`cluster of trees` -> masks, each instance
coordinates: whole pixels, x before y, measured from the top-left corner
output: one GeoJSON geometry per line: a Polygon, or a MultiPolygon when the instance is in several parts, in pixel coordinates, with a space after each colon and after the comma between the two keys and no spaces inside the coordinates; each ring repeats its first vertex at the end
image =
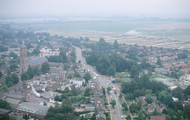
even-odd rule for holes
{"type": "MultiPolygon", "coordinates": [[[[0,99],[0,108],[6,109],[10,110],[11,108],[10,109],[10,104],[5,100],[0,99]]],[[[1,114],[0,116],[1,120],[10,120],[10,118],[8,114],[1,114]]]]}
{"type": "Polygon", "coordinates": [[[128,82],[122,82],[121,85],[122,88],[121,89],[124,94],[126,94],[126,99],[134,99],[136,97],[142,96],[146,94],[145,92],[147,89],[152,90],[152,91],[154,94],[158,94],[159,92],[163,90],[167,90],[167,86],[161,82],[154,81],[150,81],[149,78],[150,77],[146,74],[144,74],[139,78],[138,74],[137,76],[136,74],[134,78],[130,83],[128,82]]]}
{"type": "Polygon", "coordinates": [[[8,51],[8,47],[6,47],[2,45],[0,45],[0,52],[8,51]]]}
{"type": "Polygon", "coordinates": [[[67,120],[74,120],[76,115],[75,111],[74,113],[73,110],[74,112],[74,107],[72,107],[71,101],[68,97],[67,99],[63,99],[62,101],[62,105],[60,105],[56,104],[55,107],[52,107],[52,106],[49,108],[47,113],[45,117],[46,120],[58,120],[62,119],[67,120]]]}
{"type": "Polygon", "coordinates": [[[15,73],[10,75],[9,75],[5,78],[6,80],[6,85],[5,85],[2,87],[0,88],[3,90],[7,88],[8,87],[10,87],[18,83],[19,82],[19,78],[15,73]]]}
{"type": "Polygon", "coordinates": [[[34,75],[38,76],[42,73],[43,74],[47,73],[50,69],[49,64],[50,63],[46,62],[41,65],[41,70],[38,66],[33,69],[29,66],[27,71],[22,73],[21,76],[21,80],[24,81],[30,79],[31,79],[35,76],[34,75]]]}
{"type": "Polygon", "coordinates": [[[13,59],[14,59],[18,58],[18,55],[12,51],[9,53],[9,57],[13,57],[13,59]]]}
{"type": "Polygon", "coordinates": [[[67,53],[68,49],[62,48],[60,48],[60,51],[59,56],[53,56],[47,57],[48,61],[51,62],[64,63],[68,62],[67,56],[66,55],[66,51],[67,53]]]}

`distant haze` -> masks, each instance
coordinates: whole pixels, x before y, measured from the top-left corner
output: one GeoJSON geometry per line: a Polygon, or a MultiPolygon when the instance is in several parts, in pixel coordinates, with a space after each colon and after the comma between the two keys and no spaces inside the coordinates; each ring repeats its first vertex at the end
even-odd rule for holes
{"type": "Polygon", "coordinates": [[[30,16],[34,15],[65,16],[85,16],[90,15],[103,16],[122,15],[136,17],[136,16],[151,17],[157,17],[170,18],[168,17],[177,18],[190,18],[190,0],[0,0],[0,16],[30,16]]]}

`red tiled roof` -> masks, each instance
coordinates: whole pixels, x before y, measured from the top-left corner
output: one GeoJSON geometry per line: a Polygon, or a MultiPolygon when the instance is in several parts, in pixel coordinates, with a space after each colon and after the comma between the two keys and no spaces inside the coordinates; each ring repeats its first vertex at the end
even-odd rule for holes
{"type": "Polygon", "coordinates": [[[121,54],[122,53],[118,51],[117,54],[121,54]]]}
{"type": "Polygon", "coordinates": [[[166,116],[151,116],[150,120],[166,120],[165,117],[166,116]]]}
{"type": "Polygon", "coordinates": [[[179,70],[185,72],[186,71],[190,71],[190,68],[183,68],[185,69],[181,69],[179,70]]]}
{"type": "Polygon", "coordinates": [[[165,68],[171,68],[173,66],[171,65],[165,65],[165,68]]]}

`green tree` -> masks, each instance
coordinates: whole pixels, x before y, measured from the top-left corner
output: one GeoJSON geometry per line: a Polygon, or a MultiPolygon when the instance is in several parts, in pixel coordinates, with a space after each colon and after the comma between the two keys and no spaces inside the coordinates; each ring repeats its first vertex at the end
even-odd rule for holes
{"type": "Polygon", "coordinates": [[[10,81],[7,83],[7,87],[10,87],[14,85],[12,81],[10,81]]]}
{"type": "Polygon", "coordinates": [[[162,65],[160,57],[158,57],[157,62],[158,65],[162,65]]]}
{"type": "Polygon", "coordinates": [[[131,116],[129,115],[127,115],[126,120],[131,120],[131,116]]]}
{"type": "Polygon", "coordinates": [[[114,100],[113,99],[110,103],[112,106],[114,108],[116,104],[116,101],[114,100]]]}
{"type": "Polygon", "coordinates": [[[105,95],[105,89],[106,88],[102,87],[103,94],[105,95]]]}
{"type": "Polygon", "coordinates": [[[10,106],[10,105],[6,100],[0,99],[0,108],[7,109],[11,109],[10,106]]]}
{"type": "Polygon", "coordinates": [[[0,89],[0,90],[4,90],[8,87],[7,86],[5,83],[0,89]]]}
{"type": "Polygon", "coordinates": [[[116,70],[114,66],[112,65],[111,64],[107,71],[107,75],[110,76],[115,76],[116,70]]]}
{"type": "Polygon", "coordinates": [[[156,107],[154,111],[153,112],[154,117],[155,116],[159,115],[158,114],[156,107]]]}
{"type": "Polygon", "coordinates": [[[39,55],[40,54],[40,50],[38,49],[34,49],[32,52],[33,55],[39,55]]]}
{"type": "Polygon", "coordinates": [[[11,74],[11,76],[13,79],[13,84],[17,84],[19,82],[19,78],[17,74],[16,76],[15,72],[14,74],[11,74]]]}
{"type": "Polygon", "coordinates": [[[134,78],[135,75],[139,75],[139,71],[137,67],[133,65],[130,70],[130,77],[133,78],[134,78]]]}
{"type": "Polygon", "coordinates": [[[117,83],[121,82],[121,78],[117,77],[115,80],[117,83]]]}
{"type": "Polygon", "coordinates": [[[175,71],[172,76],[174,78],[179,79],[179,74],[175,71]]]}
{"type": "Polygon", "coordinates": [[[18,55],[11,51],[9,54],[9,57],[13,57],[13,59],[15,59],[19,56],[18,55]]]}
{"type": "Polygon", "coordinates": [[[75,86],[73,85],[71,89],[72,89],[72,95],[75,95],[73,96],[77,95],[77,92],[75,86]]]}
{"type": "Polygon", "coordinates": [[[120,72],[119,74],[118,72],[117,77],[122,78],[122,74],[120,72]]]}
{"type": "Polygon", "coordinates": [[[107,87],[107,91],[110,91],[111,89],[111,87],[107,87]]]}
{"type": "Polygon", "coordinates": [[[6,71],[8,76],[9,74],[10,76],[11,72],[9,68],[8,67],[6,71]]]}
{"type": "Polygon", "coordinates": [[[15,80],[11,77],[13,76],[8,75],[5,79],[6,80],[6,84],[10,83],[8,82],[13,82],[15,80]]]}
{"type": "Polygon", "coordinates": [[[113,45],[115,49],[118,49],[119,46],[117,40],[115,40],[113,45]]]}
{"type": "Polygon", "coordinates": [[[146,95],[145,101],[149,104],[153,102],[153,97],[152,99],[151,95],[146,95]]]}
{"type": "Polygon", "coordinates": [[[0,70],[0,79],[2,76],[2,72],[0,70]]]}
{"type": "Polygon", "coordinates": [[[146,95],[152,95],[152,90],[151,89],[147,89],[145,92],[146,95]]]}
{"type": "Polygon", "coordinates": [[[75,72],[74,77],[81,77],[81,75],[77,72],[75,72]]]}
{"type": "Polygon", "coordinates": [[[132,103],[129,107],[129,109],[131,113],[135,113],[137,111],[136,106],[136,104],[132,103]]]}
{"type": "Polygon", "coordinates": [[[31,79],[34,77],[34,72],[30,66],[30,64],[26,73],[28,74],[30,80],[31,79]]]}
{"type": "Polygon", "coordinates": [[[173,96],[179,98],[177,99],[182,100],[183,99],[182,96],[182,91],[183,93],[182,87],[181,89],[179,85],[178,87],[173,90],[172,93],[173,96]]]}
{"type": "Polygon", "coordinates": [[[41,71],[43,74],[47,73],[50,69],[49,64],[50,63],[46,62],[44,63],[43,63],[41,67],[41,71]]]}
{"type": "Polygon", "coordinates": [[[143,114],[141,110],[138,112],[138,120],[143,120],[143,114]]]}
{"type": "Polygon", "coordinates": [[[38,66],[36,67],[35,67],[33,71],[34,73],[34,75],[39,76],[41,74],[40,69],[38,66]]]}
{"type": "Polygon", "coordinates": [[[8,114],[4,114],[1,116],[1,120],[11,120],[9,115],[8,114]]]}
{"type": "Polygon", "coordinates": [[[169,105],[169,107],[172,107],[174,104],[174,102],[171,95],[166,95],[168,96],[164,97],[163,103],[167,105],[169,105]]]}
{"type": "Polygon", "coordinates": [[[102,74],[104,75],[107,74],[107,71],[110,65],[111,65],[111,61],[110,60],[106,55],[102,55],[98,60],[98,63],[96,65],[96,70],[102,74]]]}
{"type": "Polygon", "coordinates": [[[29,79],[29,77],[27,73],[25,72],[24,71],[21,75],[21,80],[24,81],[29,79]]]}
{"type": "Polygon", "coordinates": [[[9,68],[10,68],[11,72],[15,71],[16,69],[17,67],[18,69],[18,65],[16,63],[12,63],[14,64],[11,64],[9,68]]]}
{"type": "Polygon", "coordinates": [[[70,74],[66,77],[69,79],[73,78],[72,77],[72,75],[70,74]]]}
{"type": "Polygon", "coordinates": [[[79,120],[85,120],[84,116],[82,115],[81,119],[79,120]]]}
{"type": "Polygon", "coordinates": [[[83,78],[85,79],[86,83],[88,83],[88,80],[92,79],[91,78],[91,76],[89,72],[87,72],[85,73],[83,78]]]}
{"type": "Polygon", "coordinates": [[[90,93],[91,89],[89,88],[87,88],[84,94],[84,96],[90,96],[90,93]]]}
{"type": "Polygon", "coordinates": [[[70,92],[69,91],[69,88],[67,86],[64,91],[66,93],[70,92]]]}

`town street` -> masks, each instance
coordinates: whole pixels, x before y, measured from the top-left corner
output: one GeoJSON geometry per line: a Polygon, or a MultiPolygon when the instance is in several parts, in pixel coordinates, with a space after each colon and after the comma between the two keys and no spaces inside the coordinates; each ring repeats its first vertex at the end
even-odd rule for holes
{"type": "MultiPolygon", "coordinates": [[[[87,64],[85,60],[82,56],[82,53],[80,48],[76,47],[75,46],[76,52],[76,61],[78,62],[80,60],[82,65],[87,68],[93,77],[97,77],[97,80],[100,86],[104,87],[106,89],[109,85],[113,84],[111,83],[113,82],[106,77],[97,72],[94,68],[87,64]]],[[[110,107],[110,114],[112,120],[121,120],[121,116],[123,116],[120,103],[119,102],[118,96],[117,94],[115,95],[113,91],[111,96],[111,93],[109,97],[109,95],[106,96],[108,100],[109,107],[110,107]],[[110,104],[109,103],[111,102],[111,98],[115,100],[116,100],[116,105],[114,111],[112,108],[110,104]],[[114,112],[115,110],[116,114],[114,114],[114,112]]]]}

